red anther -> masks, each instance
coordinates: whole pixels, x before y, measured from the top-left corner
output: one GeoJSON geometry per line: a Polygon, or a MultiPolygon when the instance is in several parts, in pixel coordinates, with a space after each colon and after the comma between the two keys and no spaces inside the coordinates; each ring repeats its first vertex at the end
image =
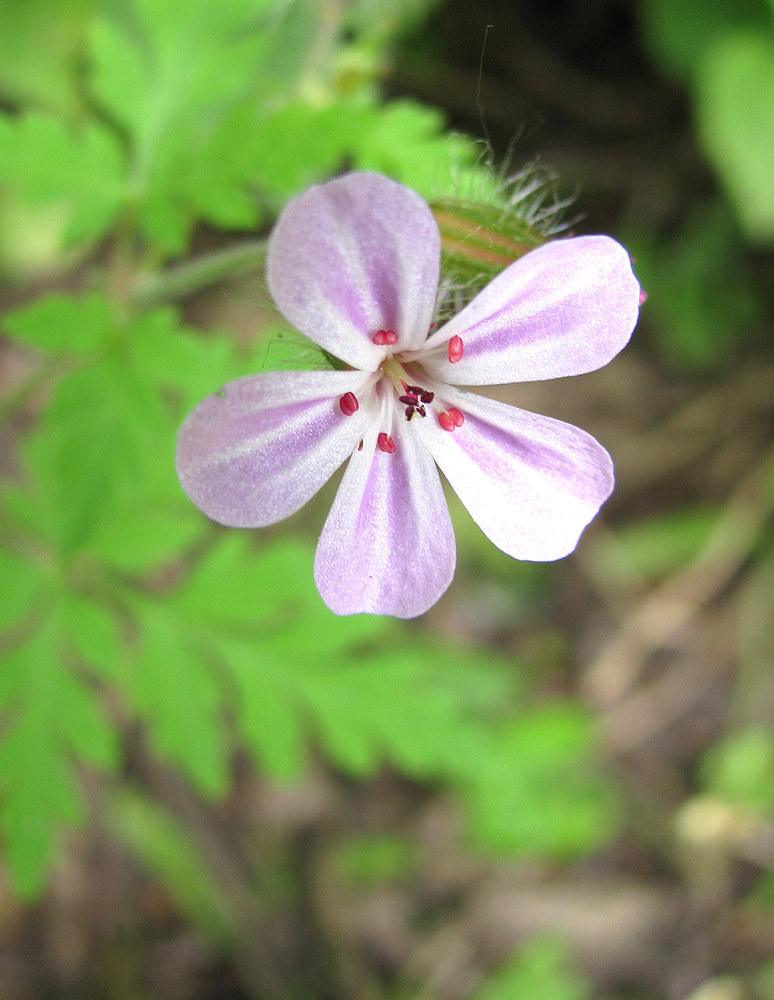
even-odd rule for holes
{"type": "Polygon", "coordinates": [[[352,416],[359,408],[359,403],[354,393],[350,391],[344,394],[339,401],[339,405],[342,412],[345,416],[352,416]]]}
{"type": "Polygon", "coordinates": [[[375,345],[382,346],[387,343],[386,336],[387,336],[386,331],[381,330],[372,336],[372,341],[375,345]]]}
{"type": "Polygon", "coordinates": [[[427,391],[421,393],[419,398],[422,403],[428,404],[432,402],[434,398],[434,393],[427,391]]]}
{"type": "Polygon", "coordinates": [[[448,358],[450,363],[457,363],[462,359],[464,346],[461,337],[455,334],[448,342],[448,358]]]}
{"type": "Polygon", "coordinates": [[[358,451],[362,451],[363,447],[363,441],[361,440],[358,446],[358,451]]]}
{"type": "Polygon", "coordinates": [[[417,409],[417,412],[421,415],[419,416],[425,417],[426,415],[426,410],[424,405],[420,405],[417,409]]]}
{"type": "Polygon", "coordinates": [[[409,405],[417,405],[419,401],[416,395],[411,394],[407,394],[399,397],[399,401],[404,404],[409,405]]]}
{"type": "Polygon", "coordinates": [[[455,408],[451,408],[447,411],[449,416],[454,423],[456,427],[460,427],[465,423],[465,418],[462,412],[455,408]]]}
{"type": "Polygon", "coordinates": [[[391,454],[396,451],[396,447],[392,438],[384,432],[380,432],[377,439],[377,445],[380,450],[386,453],[391,454]]]}
{"type": "Polygon", "coordinates": [[[398,341],[398,335],[394,331],[390,330],[385,332],[384,337],[384,343],[388,345],[395,345],[398,341]]]}
{"type": "Polygon", "coordinates": [[[442,429],[450,432],[455,431],[456,425],[452,417],[446,412],[441,412],[438,417],[439,423],[442,429]]]}
{"type": "Polygon", "coordinates": [[[406,407],[405,412],[406,420],[409,421],[411,420],[413,416],[415,411],[414,407],[410,405],[406,407]]]}

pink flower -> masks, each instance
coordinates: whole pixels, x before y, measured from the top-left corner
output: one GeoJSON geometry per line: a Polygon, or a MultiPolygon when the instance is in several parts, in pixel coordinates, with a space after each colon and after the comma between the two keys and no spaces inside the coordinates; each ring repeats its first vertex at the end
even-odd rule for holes
{"type": "Polygon", "coordinates": [[[376,173],[353,173],[309,190],[287,205],[268,244],[267,279],[272,298],[288,321],[352,370],[273,372],[238,379],[199,404],[183,423],[178,440],[177,471],[185,492],[211,519],[233,527],[262,527],[277,522],[299,510],[346,460],[350,460],[318,543],[314,579],[325,602],[337,615],[365,612],[409,618],[425,613],[450,585],[455,569],[455,541],[437,465],[490,541],[516,559],[543,561],[567,556],[614,487],[612,460],[594,438],[576,427],[455,388],[577,375],[606,365],[628,341],[638,316],[639,290],[626,250],[605,235],[556,240],[532,251],[504,270],[462,312],[430,334],[439,279],[440,235],[429,206],[414,192],[376,173]]]}

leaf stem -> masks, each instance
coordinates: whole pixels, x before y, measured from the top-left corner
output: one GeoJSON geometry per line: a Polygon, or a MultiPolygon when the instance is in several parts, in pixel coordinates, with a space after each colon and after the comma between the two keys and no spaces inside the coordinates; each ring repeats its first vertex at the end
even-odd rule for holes
{"type": "Polygon", "coordinates": [[[137,307],[149,307],[162,302],[181,299],[218,282],[249,270],[262,268],[265,260],[267,241],[263,239],[244,242],[215,251],[170,267],[163,271],[146,275],[139,279],[131,295],[131,302],[137,307]]]}

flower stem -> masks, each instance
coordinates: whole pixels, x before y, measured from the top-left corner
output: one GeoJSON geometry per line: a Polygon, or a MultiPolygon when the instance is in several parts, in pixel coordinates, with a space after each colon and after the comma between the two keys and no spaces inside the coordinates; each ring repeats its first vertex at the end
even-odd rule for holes
{"type": "Polygon", "coordinates": [[[250,270],[262,268],[265,260],[267,240],[255,240],[230,246],[172,266],[161,272],[146,275],[138,281],[131,296],[133,304],[140,307],[148,307],[159,303],[183,298],[220,281],[250,270]]]}

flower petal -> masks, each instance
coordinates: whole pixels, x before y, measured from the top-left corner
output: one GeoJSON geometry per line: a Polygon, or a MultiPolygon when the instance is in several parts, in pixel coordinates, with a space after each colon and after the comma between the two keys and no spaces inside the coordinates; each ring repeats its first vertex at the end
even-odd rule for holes
{"type": "Polygon", "coordinates": [[[392,433],[397,450],[390,455],[375,448],[378,425],[367,437],[362,451],[352,456],[320,538],[315,561],[315,580],[324,601],[335,614],[371,613],[410,618],[422,614],[438,600],[453,579],[456,560],[455,542],[450,517],[437,470],[430,456],[407,424],[398,423],[392,433]]]}
{"type": "Polygon", "coordinates": [[[178,476],[185,492],[202,511],[217,522],[234,527],[257,527],[275,523],[300,509],[359,445],[369,421],[375,418],[370,388],[359,397],[360,409],[349,418],[342,413],[338,400],[349,390],[357,395],[369,377],[360,372],[311,371],[307,372],[274,372],[241,378],[226,385],[221,391],[208,397],[189,414],[179,432],[176,460],[178,476]]]}
{"type": "Polygon", "coordinates": [[[569,424],[449,387],[436,387],[446,404],[456,407],[466,417],[463,425],[452,432],[444,431],[435,419],[422,421],[417,428],[449,482],[483,532],[504,552],[521,560],[546,561],[560,558],[573,551],[582,532],[612,491],[614,482],[612,462],[606,450],[589,434],[569,424]]]}
{"type": "Polygon", "coordinates": [[[384,349],[374,346],[371,337],[380,330],[393,330],[400,337],[394,351],[422,346],[432,321],[440,264],[440,234],[429,208],[416,193],[389,179],[373,173],[354,173],[310,189],[287,205],[270,238],[267,261],[267,283],[273,299],[287,320],[325,350],[358,369],[374,371],[384,357],[384,349]]]}
{"type": "Polygon", "coordinates": [[[585,373],[606,365],[628,342],[638,317],[639,289],[626,249],[607,236],[586,236],[551,242],[526,254],[495,278],[473,301],[427,341],[427,350],[446,345],[452,336],[461,336],[464,346],[463,360],[451,365],[444,348],[420,360],[434,377],[459,385],[481,385],[538,380],[585,373]]]}

